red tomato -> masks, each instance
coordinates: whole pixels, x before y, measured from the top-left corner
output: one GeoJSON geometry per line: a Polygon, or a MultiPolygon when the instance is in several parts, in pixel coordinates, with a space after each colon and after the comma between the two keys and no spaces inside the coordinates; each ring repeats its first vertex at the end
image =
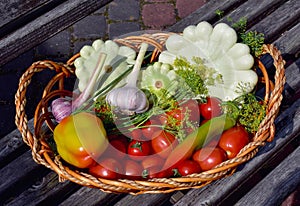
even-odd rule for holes
{"type": "Polygon", "coordinates": [[[120,135],[118,134],[108,134],[107,137],[109,141],[113,140],[114,139],[118,139],[120,135]]]}
{"type": "Polygon", "coordinates": [[[141,129],[142,131],[143,136],[147,139],[150,140],[153,138],[153,134],[158,131],[161,131],[162,130],[160,126],[161,126],[160,122],[158,120],[154,119],[149,119],[151,120],[146,121],[143,126],[146,126],[141,129]]]}
{"type": "Polygon", "coordinates": [[[135,129],[131,131],[130,134],[130,138],[134,140],[142,140],[143,139],[142,136],[143,134],[141,129],[135,129]]]}
{"type": "Polygon", "coordinates": [[[179,172],[181,176],[185,176],[190,174],[197,173],[201,172],[201,168],[199,164],[195,161],[191,160],[185,160],[181,162],[176,166],[178,171],[179,172]]]}
{"type": "Polygon", "coordinates": [[[173,176],[173,173],[171,169],[163,170],[162,170],[161,166],[154,166],[143,170],[143,174],[142,172],[143,178],[151,179],[152,178],[167,178],[173,176]]]}
{"type": "Polygon", "coordinates": [[[222,101],[219,99],[215,97],[207,97],[206,100],[207,100],[206,103],[201,103],[199,107],[200,107],[200,112],[202,116],[206,119],[210,119],[214,117],[219,116],[222,114],[222,109],[221,105],[222,101]]]}
{"type": "Polygon", "coordinates": [[[243,126],[235,126],[223,132],[220,138],[219,143],[219,147],[226,151],[227,155],[229,159],[234,158],[244,146],[248,144],[250,140],[249,139],[249,135],[248,133],[243,126]]]}
{"type": "Polygon", "coordinates": [[[126,140],[120,138],[118,139],[113,139],[108,146],[103,156],[107,157],[111,157],[119,160],[123,159],[127,154],[127,146],[128,144],[126,140]]]}
{"type": "Polygon", "coordinates": [[[157,132],[153,135],[155,136],[151,142],[153,151],[157,154],[161,156],[163,158],[167,158],[168,156],[174,148],[178,145],[178,141],[173,134],[170,133],[165,131],[159,131],[161,132],[157,132]]]}
{"type": "Polygon", "coordinates": [[[208,147],[217,147],[218,145],[218,139],[216,138],[214,139],[213,139],[205,146],[208,147]]]}
{"type": "Polygon", "coordinates": [[[209,147],[205,147],[196,151],[193,155],[193,160],[197,162],[199,162],[198,163],[203,171],[209,170],[221,163],[227,159],[225,151],[223,149],[216,147],[217,148],[209,147]]]}
{"type": "Polygon", "coordinates": [[[116,159],[112,158],[109,158],[102,160],[97,164],[96,165],[89,168],[89,173],[97,177],[108,179],[117,179],[121,177],[121,174],[123,174],[123,169],[121,165],[116,159]]]}
{"type": "Polygon", "coordinates": [[[163,172],[162,168],[164,163],[164,159],[159,156],[160,155],[154,154],[152,155],[151,155],[142,160],[141,164],[142,164],[144,170],[143,171],[143,178],[157,178],[168,177],[172,176],[173,173],[172,170],[164,170],[163,172]]]}
{"type": "Polygon", "coordinates": [[[160,122],[162,126],[164,126],[168,124],[168,118],[167,114],[163,113],[163,114],[158,115],[154,118],[157,118],[159,122],[160,122]]]}
{"type": "Polygon", "coordinates": [[[186,128],[183,128],[185,132],[186,137],[187,136],[195,131],[196,128],[188,127],[184,127],[186,128]]]}
{"type": "Polygon", "coordinates": [[[184,121],[185,115],[182,111],[182,109],[180,108],[175,108],[177,109],[173,109],[167,112],[166,113],[168,117],[168,124],[173,125],[179,125],[184,121]]]}
{"type": "Polygon", "coordinates": [[[182,108],[182,112],[184,115],[188,114],[189,116],[189,121],[191,121],[196,124],[199,125],[200,119],[200,111],[199,106],[197,101],[192,99],[190,99],[184,102],[180,105],[180,108],[182,108]]]}
{"type": "Polygon", "coordinates": [[[153,155],[148,156],[143,159],[141,163],[144,169],[145,169],[157,166],[160,167],[162,167],[164,163],[164,159],[162,158],[158,155],[157,154],[153,154],[153,155]]]}
{"type": "Polygon", "coordinates": [[[125,160],[124,165],[124,174],[126,178],[131,179],[140,179],[142,176],[143,169],[141,165],[137,162],[130,159],[126,159],[128,160],[125,160]]]}
{"type": "Polygon", "coordinates": [[[138,160],[139,161],[143,159],[147,156],[150,155],[151,151],[151,147],[150,142],[144,141],[140,141],[134,140],[130,142],[128,146],[127,152],[130,158],[134,160],[138,160]]]}

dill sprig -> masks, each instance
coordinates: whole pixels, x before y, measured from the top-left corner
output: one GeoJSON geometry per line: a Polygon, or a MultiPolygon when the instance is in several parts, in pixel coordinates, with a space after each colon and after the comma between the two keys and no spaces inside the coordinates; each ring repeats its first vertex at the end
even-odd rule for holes
{"type": "MultiPolygon", "coordinates": [[[[261,56],[263,50],[263,46],[265,39],[264,34],[256,31],[247,31],[247,21],[246,17],[242,17],[236,22],[232,24],[232,26],[237,32],[239,39],[239,41],[249,46],[250,50],[250,52],[253,56],[257,57],[261,56]]],[[[232,21],[229,17],[228,20],[228,21],[232,21]]]]}
{"type": "Polygon", "coordinates": [[[223,107],[224,110],[226,114],[230,115],[237,120],[240,124],[244,126],[247,131],[251,133],[255,133],[258,129],[261,122],[265,117],[266,113],[266,104],[262,101],[258,101],[256,96],[252,93],[248,93],[240,96],[235,99],[231,101],[224,102],[222,103],[223,107]]]}

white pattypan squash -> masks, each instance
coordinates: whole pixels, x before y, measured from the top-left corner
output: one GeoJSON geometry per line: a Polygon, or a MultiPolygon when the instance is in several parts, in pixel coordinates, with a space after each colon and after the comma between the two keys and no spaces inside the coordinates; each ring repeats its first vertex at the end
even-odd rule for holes
{"type": "Polygon", "coordinates": [[[166,49],[168,50],[162,52],[159,57],[159,62],[168,63],[172,65],[176,57],[184,57],[190,61],[195,56],[201,57],[207,66],[215,69],[222,77],[222,83],[218,83],[212,86],[211,85],[207,85],[209,91],[209,95],[218,97],[223,100],[231,100],[245,93],[251,92],[257,83],[258,79],[257,74],[251,69],[254,63],[254,59],[250,53],[249,47],[245,44],[237,43],[237,35],[234,29],[224,23],[219,23],[214,27],[206,21],[200,23],[196,26],[192,25],[185,28],[182,35],[173,34],[166,40],[166,49]]]}
{"type": "MultiPolygon", "coordinates": [[[[76,68],[75,73],[79,80],[78,87],[82,92],[88,83],[91,76],[96,66],[100,52],[108,54],[107,55],[104,65],[104,68],[111,68],[112,70],[110,75],[101,86],[101,88],[106,86],[123,72],[127,69],[128,65],[134,64],[136,55],[136,52],[132,49],[128,47],[124,46],[119,46],[114,42],[110,40],[105,41],[105,42],[100,39],[93,42],[92,46],[86,45],[80,50],[80,57],[75,60],[74,64],[76,68]]],[[[105,69],[103,69],[98,77],[103,77],[103,74],[107,72],[105,69]]],[[[118,84],[122,84],[126,83],[126,79],[124,79],[118,84]]]]}

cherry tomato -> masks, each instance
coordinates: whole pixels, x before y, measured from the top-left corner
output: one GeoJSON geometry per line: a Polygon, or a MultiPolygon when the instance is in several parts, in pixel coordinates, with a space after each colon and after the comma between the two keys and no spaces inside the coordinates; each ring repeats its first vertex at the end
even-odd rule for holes
{"type": "Polygon", "coordinates": [[[154,166],[143,170],[142,174],[143,178],[151,179],[152,178],[167,178],[173,176],[173,171],[170,169],[164,170],[163,171],[161,166],[154,166]]]}
{"type": "Polygon", "coordinates": [[[189,115],[189,121],[191,121],[196,124],[199,125],[200,119],[200,111],[199,106],[197,101],[192,99],[189,99],[181,104],[180,107],[182,109],[182,113],[185,115],[189,115]]]}
{"type": "Polygon", "coordinates": [[[114,139],[118,139],[120,135],[116,134],[108,134],[107,137],[109,141],[113,140],[114,139]]]}
{"type": "Polygon", "coordinates": [[[217,147],[219,142],[218,143],[218,139],[216,138],[212,139],[206,146],[207,147],[217,147]]]}
{"type": "Polygon", "coordinates": [[[97,177],[108,179],[117,179],[121,177],[121,174],[123,174],[123,170],[122,166],[116,159],[112,158],[107,158],[102,160],[97,164],[96,165],[89,168],[89,173],[97,177]]]}
{"type": "Polygon", "coordinates": [[[222,133],[222,134],[219,141],[219,147],[226,151],[227,155],[229,159],[234,158],[244,146],[248,144],[250,140],[249,139],[249,135],[248,133],[243,126],[236,126],[229,129],[222,133]]]}
{"type": "Polygon", "coordinates": [[[124,161],[124,174],[126,178],[131,179],[141,179],[142,177],[143,167],[140,165],[141,164],[135,161],[130,159],[128,159],[124,161]]]}
{"type": "Polygon", "coordinates": [[[164,159],[159,156],[160,155],[154,154],[146,157],[142,160],[141,164],[145,170],[146,169],[152,167],[159,166],[157,167],[162,167],[164,163],[164,159]]]}
{"type": "Polygon", "coordinates": [[[193,160],[197,162],[199,162],[198,163],[203,171],[209,170],[221,163],[227,159],[225,151],[223,149],[216,147],[217,148],[209,147],[205,147],[196,151],[193,155],[193,160]]]}
{"type": "Polygon", "coordinates": [[[158,119],[158,120],[162,126],[168,125],[168,117],[166,113],[164,113],[159,115],[158,115],[154,118],[158,119]]]}
{"type": "Polygon", "coordinates": [[[193,128],[194,127],[184,127],[183,129],[185,132],[186,137],[187,136],[193,132],[194,132],[197,127],[193,128]]]}
{"type": "Polygon", "coordinates": [[[168,124],[173,125],[179,125],[184,121],[185,115],[182,111],[182,109],[180,108],[176,108],[174,109],[173,109],[167,112],[166,113],[168,117],[168,124]]]}
{"type": "Polygon", "coordinates": [[[173,134],[170,133],[165,131],[159,131],[161,132],[156,132],[152,141],[151,142],[153,151],[157,154],[161,156],[163,158],[167,158],[168,156],[174,148],[178,145],[178,141],[173,134]]]}
{"type": "Polygon", "coordinates": [[[150,155],[151,151],[151,147],[150,142],[144,141],[140,141],[134,140],[129,143],[127,151],[128,154],[131,159],[140,161],[146,157],[146,156],[150,155]]]}
{"type": "Polygon", "coordinates": [[[159,121],[155,119],[149,119],[149,120],[145,122],[143,126],[144,126],[141,130],[143,135],[147,140],[151,140],[153,138],[153,134],[158,131],[161,131],[162,130],[161,127],[158,127],[161,125],[159,121]]]}
{"type": "Polygon", "coordinates": [[[200,107],[200,112],[202,116],[206,119],[210,119],[214,117],[219,116],[222,114],[222,109],[221,105],[222,101],[219,99],[215,97],[207,97],[206,100],[207,100],[206,103],[201,103],[199,107],[200,107]]]}
{"type": "Polygon", "coordinates": [[[181,176],[185,176],[190,174],[197,173],[201,172],[201,168],[199,164],[195,161],[191,160],[185,160],[181,162],[176,166],[178,171],[179,172],[181,176]]]}
{"type": "Polygon", "coordinates": [[[142,130],[140,129],[135,129],[131,131],[130,134],[130,138],[134,140],[143,140],[142,136],[143,136],[142,130]]]}
{"type": "Polygon", "coordinates": [[[110,143],[107,148],[103,156],[107,157],[111,157],[119,160],[124,159],[127,154],[127,144],[128,146],[127,140],[126,140],[122,138],[117,138],[119,139],[114,139],[110,141],[110,143]]]}
{"type": "Polygon", "coordinates": [[[141,164],[142,164],[144,170],[143,171],[143,178],[157,178],[168,177],[172,176],[173,172],[170,170],[162,170],[163,165],[164,163],[164,159],[158,155],[156,154],[152,154],[154,155],[151,155],[142,160],[141,164]]]}

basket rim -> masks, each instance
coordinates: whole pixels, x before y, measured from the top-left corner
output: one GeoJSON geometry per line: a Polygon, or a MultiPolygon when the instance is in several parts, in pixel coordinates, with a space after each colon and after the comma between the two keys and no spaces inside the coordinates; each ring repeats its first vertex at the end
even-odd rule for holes
{"type": "MultiPolygon", "coordinates": [[[[63,164],[59,157],[55,155],[46,142],[39,138],[40,127],[42,121],[50,122],[48,111],[44,108],[47,108],[47,99],[51,98],[56,95],[69,95],[72,93],[64,90],[64,78],[74,74],[74,69],[73,65],[74,61],[80,54],[76,54],[68,60],[66,64],[58,63],[51,61],[39,61],[32,64],[19,80],[19,87],[15,96],[16,112],[15,122],[22,135],[24,142],[29,145],[32,150],[33,159],[39,164],[41,164],[55,171],[59,176],[60,181],[69,180],[81,185],[90,187],[94,187],[106,192],[114,192],[118,193],[123,192],[132,194],[155,193],[166,193],[178,190],[193,188],[200,188],[208,184],[213,181],[234,173],[238,165],[242,164],[255,156],[259,147],[265,145],[267,141],[272,141],[275,135],[275,128],[274,121],[278,113],[282,99],[282,95],[285,79],[284,66],[285,62],[282,58],[280,51],[273,44],[265,44],[263,47],[263,54],[270,54],[273,58],[276,71],[274,76],[275,84],[270,86],[270,82],[267,77],[265,80],[266,87],[272,87],[272,92],[266,94],[265,100],[267,101],[267,113],[254,137],[252,142],[245,146],[235,158],[225,161],[213,169],[199,173],[182,177],[162,178],[158,178],[143,180],[131,180],[125,179],[113,180],[109,180],[101,178],[96,178],[84,172],[72,168],[63,164]],[[45,88],[42,99],[37,107],[34,117],[34,123],[35,133],[33,134],[29,129],[27,123],[27,118],[25,110],[26,100],[26,90],[34,73],[40,72],[45,69],[50,69],[56,71],[57,75],[53,77],[45,88]],[[60,92],[47,92],[58,82],[60,92]]],[[[158,52],[163,50],[163,46],[169,34],[163,33],[156,33],[152,34],[146,34],[139,36],[132,36],[114,40],[118,43],[137,48],[142,41],[153,45],[158,52]]],[[[258,58],[257,63],[261,69],[265,67],[258,58]]],[[[53,131],[54,125],[47,125],[53,131]]]]}

